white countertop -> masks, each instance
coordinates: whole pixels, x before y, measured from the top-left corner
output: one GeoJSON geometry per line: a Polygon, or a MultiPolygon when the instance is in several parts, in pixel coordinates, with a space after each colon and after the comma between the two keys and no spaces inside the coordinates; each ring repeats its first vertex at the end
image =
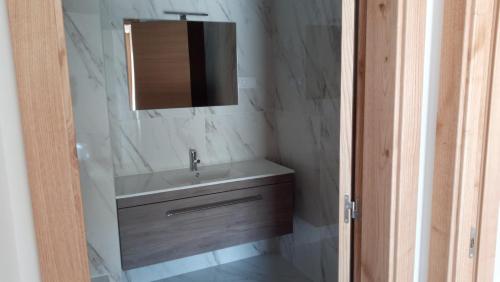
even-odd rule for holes
{"type": "Polygon", "coordinates": [[[121,199],[153,194],[175,190],[188,189],[210,185],[214,185],[236,181],[247,180],[293,173],[295,171],[264,159],[205,166],[199,165],[198,176],[196,176],[196,172],[191,172],[189,168],[166,171],[156,172],[148,174],[125,176],[115,178],[115,185],[116,199],[121,199]]]}

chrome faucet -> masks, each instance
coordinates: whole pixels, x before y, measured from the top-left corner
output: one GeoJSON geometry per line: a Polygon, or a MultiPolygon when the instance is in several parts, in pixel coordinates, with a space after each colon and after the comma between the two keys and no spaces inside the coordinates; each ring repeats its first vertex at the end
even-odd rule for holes
{"type": "Polygon", "coordinates": [[[194,172],[194,171],[198,171],[198,165],[201,161],[202,160],[198,159],[197,152],[195,149],[191,149],[189,150],[190,166],[190,170],[194,172]]]}

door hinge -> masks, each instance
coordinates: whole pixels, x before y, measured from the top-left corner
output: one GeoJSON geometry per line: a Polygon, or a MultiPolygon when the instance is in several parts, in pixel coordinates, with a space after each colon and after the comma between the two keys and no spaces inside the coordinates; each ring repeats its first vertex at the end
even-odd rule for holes
{"type": "Polygon", "coordinates": [[[473,227],[474,228],[471,228],[470,238],[469,245],[469,258],[471,258],[475,257],[477,246],[477,229],[473,227]]]}
{"type": "Polygon", "coordinates": [[[359,209],[357,204],[356,201],[351,201],[351,198],[349,194],[345,194],[344,199],[344,222],[346,223],[350,223],[352,219],[353,220],[359,218],[359,209]]]}

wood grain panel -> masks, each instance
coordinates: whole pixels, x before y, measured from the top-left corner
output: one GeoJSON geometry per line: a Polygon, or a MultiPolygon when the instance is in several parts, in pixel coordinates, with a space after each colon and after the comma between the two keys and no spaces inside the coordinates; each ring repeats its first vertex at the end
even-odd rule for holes
{"type": "Polygon", "coordinates": [[[133,79],[135,86],[135,102],[137,109],[153,109],[177,107],[192,107],[189,44],[187,22],[151,21],[153,22],[131,22],[131,32],[133,56],[134,66],[133,72],[128,77],[133,79]]]}
{"type": "Polygon", "coordinates": [[[441,85],[438,109],[438,122],[436,138],[436,156],[433,195],[432,221],[429,266],[429,281],[474,281],[476,259],[469,257],[469,249],[471,229],[477,228],[481,194],[483,190],[484,163],[487,135],[486,121],[490,99],[491,67],[495,25],[498,5],[496,0],[480,0],[466,2],[444,1],[444,31],[441,72],[441,85]]]}
{"type": "Polygon", "coordinates": [[[283,183],[277,185],[246,189],[208,195],[130,208],[120,209],[118,213],[123,268],[128,269],[219,249],[231,246],[286,234],[293,232],[293,183],[283,183]],[[250,197],[261,197],[261,199],[213,208],[206,208],[193,212],[167,216],[169,211],[188,209],[224,202],[244,199],[250,197]]]}
{"type": "Polygon", "coordinates": [[[64,33],[62,8],[60,0],[35,1],[31,0],[7,0],[16,72],[19,101],[22,118],[23,133],[36,234],[42,281],[89,281],[89,275],[79,180],[79,173],[75,147],[75,138],[64,33]]]}
{"type": "Polygon", "coordinates": [[[441,59],[441,68],[436,131],[435,158],[433,184],[431,229],[429,252],[428,281],[447,281],[448,262],[447,258],[450,250],[451,215],[453,198],[454,181],[454,172],[457,160],[455,156],[458,145],[458,111],[460,103],[460,94],[462,70],[462,58],[464,54],[464,36],[465,24],[466,2],[462,1],[444,0],[444,8],[441,59]]]}
{"type": "Polygon", "coordinates": [[[488,130],[487,137],[484,179],[483,193],[482,193],[478,243],[476,274],[475,281],[493,281],[494,275],[495,261],[500,255],[495,253],[497,248],[496,244],[500,244],[497,240],[498,228],[498,215],[500,203],[500,117],[500,27],[499,23],[500,9],[499,1],[497,1],[495,10],[496,28],[495,41],[494,61],[490,96],[489,115],[487,123],[488,130]]]}
{"type": "Polygon", "coordinates": [[[367,42],[373,42],[366,52],[366,64],[365,91],[369,91],[370,95],[365,96],[364,128],[363,165],[362,211],[363,222],[361,238],[361,281],[389,281],[389,264],[391,229],[391,192],[393,142],[394,102],[396,68],[395,64],[396,56],[396,36],[397,32],[396,1],[384,1],[379,4],[375,1],[367,1],[367,23],[366,38],[367,42]],[[371,183],[369,188],[363,183],[371,183]]]}
{"type": "Polygon", "coordinates": [[[468,247],[470,242],[471,227],[478,228],[478,216],[480,196],[483,188],[484,156],[486,133],[486,121],[487,105],[489,104],[490,64],[492,49],[492,37],[493,33],[495,0],[478,0],[473,3],[469,25],[470,37],[467,61],[468,65],[463,82],[465,82],[464,88],[465,94],[463,124],[460,132],[460,136],[463,149],[458,177],[458,198],[455,222],[456,226],[455,240],[452,273],[452,281],[473,281],[475,276],[474,271],[476,260],[469,258],[469,251],[468,247]]]}
{"type": "Polygon", "coordinates": [[[397,70],[399,74],[396,81],[395,110],[395,123],[396,131],[394,137],[395,144],[393,165],[394,172],[392,182],[393,188],[394,217],[395,225],[391,245],[393,249],[391,253],[392,261],[392,281],[412,281],[414,272],[416,235],[417,209],[417,203],[419,183],[420,143],[422,112],[421,106],[424,93],[424,68],[427,1],[409,1],[399,1],[399,7],[402,11],[399,17],[399,39],[397,63],[397,70]]]}
{"type": "Polygon", "coordinates": [[[353,154],[353,140],[354,80],[355,40],[355,21],[356,1],[352,0],[344,0],[342,3],[342,23],[341,78],[341,94],[340,149],[339,195],[340,202],[338,203],[339,207],[339,251],[338,256],[339,262],[338,281],[350,281],[351,255],[351,224],[345,224],[344,221],[343,199],[345,194],[352,195],[352,180],[353,168],[352,164],[353,154]]]}
{"type": "Polygon", "coordinates": [[[422,87],[424,51],[426,1],[408,1],[386,0],[384,1],[366,1],[366,42],[370,44],[366,49],[364,112],[362,183],[361,281],[411,281],[413,274],[419,160],[422,87]]]}

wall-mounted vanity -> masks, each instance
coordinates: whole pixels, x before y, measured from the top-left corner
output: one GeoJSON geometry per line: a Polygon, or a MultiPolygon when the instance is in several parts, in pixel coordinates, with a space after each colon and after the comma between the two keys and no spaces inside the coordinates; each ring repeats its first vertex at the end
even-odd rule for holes
{"type": "Polygon", "coordinates": [[[116,187],[120,240],[123,270],[129,269],[215,250],[248,242],[279,236],[292,232],[294,171],[266,160],[255,160],[226,164],[206,166],[196,171],[184,169],[121,177],[116,178],[116,187]]]}
{"type": "MultiPolygon", "coordinates": [[[[119,177],[115,179],[122,267],[126,270],[216,250],[227,247],[288,234],[293,231],[293,215],[294,171],[263,159],[198,167],[198,151],[191,149],[189,153],[189,169],[182,169],[119,177]]],[[[155,21],[125,20],[124,26],[130,106],[133,111],[156,109],[238,105],[236,45],[236,23],[177,21],[155,21]]]]}

